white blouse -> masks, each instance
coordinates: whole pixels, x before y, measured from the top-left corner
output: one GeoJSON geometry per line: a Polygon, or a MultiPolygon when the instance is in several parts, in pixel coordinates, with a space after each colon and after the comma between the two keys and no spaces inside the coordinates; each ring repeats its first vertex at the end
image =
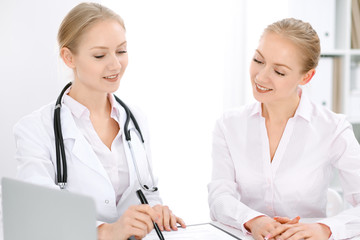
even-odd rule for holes
{"type": "MultiPolygon", "coordinates": [[[[92,147],[94,151],[107,173],[111,182],[115,192],[116,204],[118,203],[122,195],[129,185],[129,172],[122,137],[122,131],[120,130],[111,145],[111,150],[104,144],[96,132],[90,119],[90,111],[84,106],[65,93],[63,100],[63,104],[69,108],[74,118],[75,123],[78,128],[92,147]]],[[[120,112],[123,108],[117,108],[115,102],[116,100],[112,94],[108,94],[108,98],[111,105],[111,117],[119,124],[119,128],[121,127],[120,120],[120,112]]],[[[122,114],[125,114],[124,110],[122,114]]]]}
{"type": "Polygon", "coordinates": [[[245,232],[244,224],[251,219],[264,214],[271,217],[278,216],[310,218],[324,218],[320,222],[330,226],[333,239],[344,239],[360,234],[360,147],[355,137],[350,124],[343,115],[336,114],[311,102],[303,93],[300,102],[294,117],[289,119],[275,154],[272,162],[270,161],[269,144],[264,118],[261,111],[261,103],[256,103],[246,106],[242,109],[227,112],[218,120],[213,133],[213,166],[212,179],[208,186],[210,211],[212,219],[240,229],[245,232]],[[332,217],[326,218],[327,192],[334,168],[338,169],[345,199],[355,207],[332,217]]]}

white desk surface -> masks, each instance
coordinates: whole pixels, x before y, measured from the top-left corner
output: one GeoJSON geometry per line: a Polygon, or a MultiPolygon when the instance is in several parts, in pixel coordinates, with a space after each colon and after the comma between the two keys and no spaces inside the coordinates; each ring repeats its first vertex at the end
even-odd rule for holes
{"type": "MultiPolygon", "coordinates": [[[[240,230],[223,224],[218,222],[214,222],[216,221],[210,223],[232,234],[237,237],[241,238],[243,240],[255,240],[251,237],[253,236],[246,235],[240,230]]],[[[307,218],[299,220],[302,222],[315,222],[320,219],[305,219],[307,218]]],[[[356,237],[350,239],[352,240],[360,240],[360,236],[356,237]]]]}

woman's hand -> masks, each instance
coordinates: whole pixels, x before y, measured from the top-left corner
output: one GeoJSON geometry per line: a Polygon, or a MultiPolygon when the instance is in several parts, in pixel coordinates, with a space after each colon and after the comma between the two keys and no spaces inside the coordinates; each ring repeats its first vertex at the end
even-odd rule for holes
{"type": "Polygon", "coordinates": [[[257,240],[271,239],[272,237],[271,232],[273,232],[277,227],[281,226],[281,223],[267,216],[260,216],[252,219],[245,223],[244,225],[247,230],[250,231],[254,239],[257,240]]]}
{"type": "Polygon", "coordinates": [[[254,239],[256,240],[271,239],[275,239],[274,237],[280,234],[286,230],[288,229],[288,226],[292,225],[290,224],[295,224],[299,222],[300,217],[297,217],[293,219],[290,219],[286,217],[276,217],[273,219],[269,217],[265,216],[259,216],[245,223],[245,227],[251,232],[254,239]]]}
{"type": "Polygon", "coordinates": [[[160,215],[152,208],[148,205],[136,205],[129,207],[121,217],[114,223],[109,224],[105,223],[98,227],[98,240],[127,240],[131,236],[135,236],[135,238],[140,239],[146,236],[153,228],[153,221],[160,225],[160,215]]]}
{"type": "Polygon", "coordinates": [[[278,221],[279,223],[283,224],[287,223],[288,224],[294,224],[299,222],[300,218],[298,215],[297,217],[296,217],[293,219],[292,219],[285,217],[274,217],[274,220],[278,221]]]}
{"type": "Polygon", "coordinates": [[[166,230],[166,231],[177,230],[177,223],[179,223],[180,224],[182,228],[186,228],[186,226],[183,220],[180,218],[174,215],[168,206],[158,205],[157,205],[152,208],[159,214],[160,218],[158,225],[161,231],[166,230]]]}
{"type": "Polygon", "coordinates": [[[298,240],[302,239],[317,240],[327,240],[331,235],[331,231],[329,227],[323,224],[317,223],[299,223],[295,224],[285,224],[282,226],[286,226],[286,230],[282,233],[276,236],[275,239],[278,240],[298,240]]]}

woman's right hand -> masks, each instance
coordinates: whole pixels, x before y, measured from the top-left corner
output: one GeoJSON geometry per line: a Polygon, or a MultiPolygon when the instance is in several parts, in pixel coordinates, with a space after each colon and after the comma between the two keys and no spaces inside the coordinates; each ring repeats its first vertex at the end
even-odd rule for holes
{"type": "Polygon", "coordinates": [[[135,236],[136,239],[141,239],[147,235],[153,228],[153,221],[159,224],[158,222],[160,218],[159,214],[153,209],[148,205],[136,205],[129,207],[121,217],[116,222],[112,223],[104,223],[98,227],[98,240],[127,240],[131,236],[135,236]]]}
{"type": "Polygon", "coordinates": [[[286,217],[276,217],[273,219],[267,216],[261,216],[254,218],[245,223],[245,228],[252,233],[252,235],[255,240],[263,240],[274,239],[276,236],[280,234],[286,230],[282,225],[285,224],[295,224],[299,222],[300,218],[299,216],[293,219],[290,219],[286,217]]]}
{"type": "Polygon", "coordinates": [[[244,225],[247,230],[250,231],[254,239],[257,240],[271,239],[272,237],[270,233],[274,231],[277,227],[281,226],[281,223],[267,216],[260,216],[252,219],[245,223],[244,225]]]}

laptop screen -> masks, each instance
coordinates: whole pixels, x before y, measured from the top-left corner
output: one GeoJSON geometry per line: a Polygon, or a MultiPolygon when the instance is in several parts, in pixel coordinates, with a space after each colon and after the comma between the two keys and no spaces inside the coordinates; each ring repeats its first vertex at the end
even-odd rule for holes
{"type": "Polygon", "coordinates": [[[97,240],[96,223],[96,211],[94,201],[89,197],[64,191],[56,190],[8,178],[2,178],[2,185],[3,224],[4,240],[64,240],[97,240]]]}

